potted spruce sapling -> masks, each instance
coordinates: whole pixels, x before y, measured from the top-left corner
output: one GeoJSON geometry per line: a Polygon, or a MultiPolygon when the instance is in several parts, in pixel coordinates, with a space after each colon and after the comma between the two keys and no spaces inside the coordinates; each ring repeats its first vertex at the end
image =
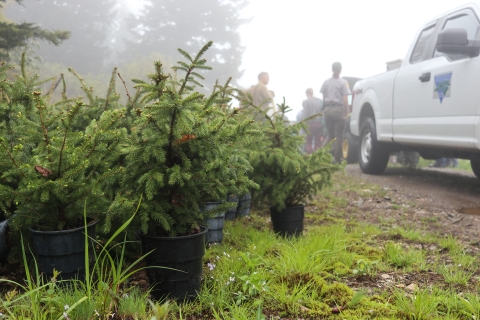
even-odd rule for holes
{"type": "Polygon", "coordinates": [[[333,172],[339,169],[339,165],[332,164],[332,156],[324,147],[311,154],[302,154],[301,147],[305,138],[299,134],[300,129],[308,130],[304,122],[291,125],[284,114],[291,110],[284,102],[277,105],[279,110],[270,115],[252,105],[251,99],[244,96],[243,103],[244,107],[254,107],[266,120],[258,124],[263,129],[263,135],[249,145],[250,153],[250,161],[254,169],[251,175],[252,179],[260,185],[260,190],[254,194],[254,202],[259,203],[265,203],[269,206],[274,231],[278,234],[285,236],[297,236],[303,233],[304,208],[305,202],[313,197],[321,188],[329,183],[333,172]]]}
{"type": "MultiPolygon", "coordinates": [[[[36,104],[33,93],[40,84],[45,81],[40,80],[38,75],[28,76],[26,70],[26,57],[24,52],[22,55],[20,69],[13,82],[8,75],[15,72],[15,66],[0,63],[0,135],[2,139],[3,148],[11,153],[24,133],[28,124],[17,121],[20,114],[27,119],[32,120],[36,116],[34,112],[36,104]]],[[[8,171],[11,167],[12,161],[6,156],[0,156],[0,262],[5,261],[10,247],[15,240],[13,235],[8,226],[10,220],[13,218],[16,206],[13,194],[9,191],[3,192],[1,191],[7,189],[7,190],[16,189],[20,180],[18,176],[8,174],[8,171]]],[[[22,150],[16,150],[17,154],[24,158],[30,155],[32,144],[23,144],[22,150]]],[[[40,142],[41,138],[37,137],[36,143],[40,142]]]]}
{"type": "Polygon", "coordinates": [[[132,222],[131,227],[136,226],[140,232],[143,253],[154,251],[146,257],[147,265],[163,266],[171,269],[149,268],[147,274],[153,286],[151,293],[156,297],[168,296],[178,299],[193,299],[199,290],[202,273],[202,260],[205,250],[205,233],[204,220],[221,212],[230,207],[232,203],[224,203],[212,210],[205,210],[205,200],[223,200],[228,188],[234,185],[245,189],[256,185],[245,174],[251,168],[243,152],[232,152],[231,145],[240,139],[247,139],[251,121],[237,121],[238,109],[232,109],[227,112],[218,105],[223,102],[221,90],[216,90],[208,97],[196,91],[193,86],[201,86],[202,77],[196,70],[210,70],[202,56],[212,43],[208,42],[193,59],[186,51],[178,50],[188,62],[179,62],[175,69],[177,74],[186,73],[179,82],[164,72],[161,62],[154,62],[155,73],[148,75],[149,81],[134,80],[142,95],[139,103],[144,103],[144,108],[134,108],[137,116],[132,125],[131,145],[126,160],[126,168],[121,188],[107,213],[106,231],[110,230],[110,222],[128,216],[138,203],[139,196],[143,197],[136,219],[132,222]]]}
{"type": "Polygon", "coordinates": [[[18,131],[12,149],[7,143],[7,139],[4,135],[0,136],[0,157],[7,160],[2,163],[2,176],[19,180],[17,188],[4,185],[0,186],[0,196],[11,194],[17,204],[15,216],[11,221],[11,226],[14,231],[30,230],[40,271],[46,274],[52,274],[54,268],[60,272],[63,279],[83,277],[84,262],[83,218],[85,202],[89,219],[88,231],[90,236],[95,237],[95,227],[97,220],[108,207],[109,202],[104,195],[102,185],[112,179],[124,169],[120,167],[111,167],[111,160],[116,158],[119,144],[126,140],[126,130],[119,127],[125,115],[122,110],[104,111],[99,119],[95,119],[84,129],[79,131],[77,118],[84,112],[85,104],[80,101],[73,103],[66,101],[63,106],[65,111],[55,111],[56,107],[45,103],[39,91],[34,91],[31,98],[35,103],[33,114],[30,118],[18,111],[16,121],[20,124],[13,129],[18,131]],[[27,147],[31,149],[28,153],[24,151],[27,147]]]}
{"type": "MultiPolygon", "coordinates": [[[[248,193],[248,186],[258,188],[258,186],[251,183],[245,174],[237,175],[238,165],[234,162],[243,161],[244,168],[251,168],[245,157],[246,152],[243,146],[245,139],[238,140],[228,136],[226,140],[229,156],[225,158],[224,168],[230,171],[230,179],[224,180],[228,175],[222,174],[222,178],[225,186],[228,191],[226,197],[227,202],[232,206],[227,210],[205,220],[205,225],[209,228],[205,236],[206,243],[222,242],[223,238],[223,234],[224,220],[234,220],[238,207],[238,201],[237,194],[243,194],[248,193]],[[235,161],[230,163],[233,159],[235,161]]],[[[214,89],[218,91],[219,95],[217,105],[225,114],[233,115],[238,118],[243,117],[239,114],[240,108],[232,113],[235,109],[232,105],[232,97],[236,97],[238,90],[230,86],[231,77],[223,86],[217,84],[214,89]]],[[[205,210],[209,211],[216,208],[225,202],[225,197],[219,201],[207,201],[205,204],[205,210]]],[[[219,117],[216,115],[210,115],[205,118],[205,121],[212,122],[219,117]]],[[[258,135],[260,132],[249,129],[249,136],[258,135]]],[[[251,119],[242,119],[247,123],[254,123],[251,119]]],[[[223,125],[230,125],[228,123],[223,125]]]]}
{"type": "MultiPolygon", "coordinates": [[[[15,67],[2,63],[0,66],[0,133],[4,140],[5,146],[12,151],[16,139],[14,129],[18,125],[16,122],[16,113],[21,112],[25,114],[30,114],[32,107],[32,95],[25,95],[26,92],[33,92],[38,79],[35,77],[30,78],[24,77],[25,73],[23,72],[17,77],[17,81],[11,81],[8,77],[8,73],[15,67]]],[[[0,193],[0,263],[5,262],[10,248],[7,237],[9,219],[13,214],[15,207],[15,203],[11,193],[0,193]]],[[[0,186],[7,186],[14,189],[18,184],[18,179],[6,176],[4,173],[9,168],[10,161],[5,157],[0,157],[0,186]]],[[[24,148],[24,152],[28,152],[28,148],[24,148]]]]}

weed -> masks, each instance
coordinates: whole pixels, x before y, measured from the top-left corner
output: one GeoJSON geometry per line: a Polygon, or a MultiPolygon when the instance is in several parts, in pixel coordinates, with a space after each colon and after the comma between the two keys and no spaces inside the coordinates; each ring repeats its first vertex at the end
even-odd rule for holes
{"type": "Polygon", "coordinates": [[[395,291],[394,294],[396,305],[400,314],[404,316],[401,318],[414,319],[419,320],[436,318],[438,315],[437,310],[439,305],[441,301],[441,297],[439,291],[418,290],[413,294],[406,294],[400,291],[395,291]]]}
{"type": "Polygon", "coordinates": [[[379,262],[379,260],[371,261],[364,259],[358,259],[356,263],[356,268],[352,270],[353,274],[366,275],[371,275],[374,270],[375,265],[379,262]]]}
{"type": "Polygon", "coordinates": [[[423,252],[416,250],[406,250],[399,245],[391,242],[388,242],[385,247],[384,252],[386,261],[392,265],[399,268],[407,268],[412,267],[416,264],[423,262],[423,252]]]}
{"type": "Polygon", "coordinates": [[[451,235],[449,235],[444,238],[439,239],[438,243],[439,243],[441,247],[447,250],[452,253],[460,251],[461,249],[460,245],[457,239],[456,239],[451,235]]]}
{"type": "Polygon", "coordinates": [[[467,286],[469,282],[473,275],[473,272],[471,272],[467,271],[462,268],[454,266],[447,266],[443,265],[438,268],[438,272],[444,277],[446,283],[453,284],[455,284],[463,286],[467,286]]]}

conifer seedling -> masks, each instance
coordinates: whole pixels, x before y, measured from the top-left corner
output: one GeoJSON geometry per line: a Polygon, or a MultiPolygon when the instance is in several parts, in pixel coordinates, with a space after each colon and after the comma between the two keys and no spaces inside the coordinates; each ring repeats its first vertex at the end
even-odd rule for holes
{"type": "Polygon", "coordinates": [[[278,111],[268,114],[269,110],[263,110],[253,105],[251,95],[243,93],[240,97],[244,108],[252,110],[256,119],[265,119],[265,121],[260,121],[256,124],[264,133],[246,147],[249,149],[249,160],[254,169],[251,175],[252,179],[260,185],[260,189],[253,196],[254,202],[258,204],[264,204],[275,208],[279,211],[287,207],[292,207],[305,204],[308,200],[313,198],[318,191],[330,183],[331,174],[341,167],[332,163],[332,157],[327,148],[321,148],[311,154],[305,154],[301,151],[305,138],[299,134],[301,128],[308,131],[306,123],[310,118],[295,124],[291,124],[285,114],[291,110],[284,102],[278,105],[278,111]]]}
{"type": "MultiPolygon", "coordinates": [[[[143,233],[158,236],[180,236],[199,232],[205,218],[204,205],[206,201],[214,201],[225,200],[227,192],[233,189],[241,193],[257,185],[248,178],[247,173],[251,168],[243,149],[234,147],[238,141],[247,140],[252,136],[250,129],[252,121],[238,118],[239,110],[228,106],[229,96],[228,82],[224,87],[215,85],[212,94],[208,97],[196,91],[196,87],[202,86],[203,77],[198,71],[210,69],[203,55],[213,42],[208,42],[194,58],[184,50],[178,49],[186,62],[180,60],[174,68],[176,75],[185,74],[178,81],[175,76],[165,73],[161,62],[154,62],[155,72],[148,75],[149,81],[133,79],[141,95],[140,103],[144,104],[143,108],[135,107],[136,118],[132,125],[131,146],[126,159],[126,169],[121,189],[107,213],[106,230],[111,229],[111,223],[114,219],[128,216],[143,194],[143,199],[137,218],[137,226],[143,233]]],[[[226,203],[208,212],[208,216],[213,216],[231,207],[233,203],[226,203]]]]}
{"type": "MultiPolygon", "coordinates": [[[[36,87],[37,83],[29,81],[24,72],[22,76],[17,78],[11,85],[15,90],[2,90],[3,98],[0,102],[2,113],[2,122],[11,124],[0,131],[0,173],[1,177],[0,198],[3,202],[14,201],[16,217],[10,222],[13,229],[18,230],[30,227],[43,231],[64,230],[82,226],[84,200],[87,198],[89,218],[98,218],[109,205],[101,187],[124,169],[120,167],[112,167],[112,162],[118,155],[118,146],[126,140],[126,130],[119,127],[124,117],[124,110],[108,110],[103,112],[99,118],[86,120],[85,116],[87,105],[80,100],[73,102],[67,99],[56,105],[47,104],[45,97],[36,87]]],[[[110,91],[108,99],[114,99],[110,91]]]]}

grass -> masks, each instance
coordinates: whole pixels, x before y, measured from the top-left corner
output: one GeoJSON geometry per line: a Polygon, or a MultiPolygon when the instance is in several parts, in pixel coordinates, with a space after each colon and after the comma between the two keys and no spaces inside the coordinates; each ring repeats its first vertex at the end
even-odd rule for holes
{"type": "MultiPolygon", "coordinates": [[[[458,163],[458,167],[449,167],[447,168],[464,171],[473,172],[471,168],[470,161],[470,160],[461,159],[457,159],[458,163]]],[[[430,165],[435,163],[435,160],[428,160],[421,157],[420,157],[417,165],[416,168],[428,168],[430,165]]],[[[393,167],[391,168],[400,167],[404,167],[404,165],[397,163],[393,163],[389,162],[388,167],[393,167]]]]}
{"type": "MultiPolygon", "coordinates": [[[[478,319],[480,315],[479,275],[480,271],[476,256],[472,255],[466,246],[454,237],[431,232],[423,224],[434,224],[436,220],[426,219],[419,225],[405,219],[399,221],[393,216],[376,216],[372,210],[377,202],[367,200],[383,198],[387,193],[381,188],[367,185],[341,174],[336,174],[331,187],[320,192],[307,209],[304,235],[299,238],[279,238],[270,231],[269,216],[255,210],[250,217],[225,222],[224,241],[208,247],[204,260],[202,289],[196,301],[181,303],[166,300],[151,302],[147,292],[128,285],[131,264],[123,265],[108,255],[109,249],[101,250],[96,265],[91,271],[94,275],[88,289],[83,283],[72,287],[59,286],[54,282],[35,282],[36,275],[31,273],[29,284],[0,296],[0,311],[10,319],[111,319],[114,312],[123,319],[368,319],[478,319]],[[377,219],[377,224],[356,219],[354,213],[362,209],[370,219],[377,219]],[[350,203],[359,197],[364,200],[360,208],[350,203]]],[[[398,201],[394,203],[402,208],[405,204],[398,201]]]]}
{"type": "MultiPolygon", "coordinates": [[[[449,167],[456,170],[461,170],[466,171],[473,172],[470,165],[470,161],[468,160],[462,159],[458,159],[458,166],[456,167],[449,167]]],[[[430,166],[428,165],[435,163],[435,160],[427,160],[420,157],[417,167],[418,168],[425,168],[430,166]]]]}

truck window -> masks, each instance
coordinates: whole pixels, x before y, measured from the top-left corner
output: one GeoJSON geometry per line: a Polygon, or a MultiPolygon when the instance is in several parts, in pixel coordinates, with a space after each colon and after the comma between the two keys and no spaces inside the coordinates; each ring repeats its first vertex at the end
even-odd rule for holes
{"type": "Polygon", "coordinates": [[[429,41],[431,38],[434,30],[435,24],[434,24],[423,30],[420,35],[416,43],[410,59],[411,64],[423,61],[424,59],[425,54],[428,49],[428,45],[429,41]]]}
{"type": "Polygon", "coordinates": [[[467,30],[468,38],[470,40],[474,40],[476,37],[479,25],[477,19],[472,16],[468,14],[462,14],[464,15],[457,16],[447,20],[442,30],[453,28],[462,28],[467,30]]]}
{"type": "MultiPolygon", "coordinates": [[[[469,40],[475,40],[477,36],[479,25],[478,21],[474,16],[470,14],[464,13],[448,19],[445,24],[442,30],[453,28],[459,28],[466,29],[469,40]]],[[[435,49],[434,57],[443,56],[447,56],[451,60],[456,60],[468,57],[469,56],[456,54],[455,55],[451,54],[447,55],[448,54],[437,52],[435,49]]]]}

